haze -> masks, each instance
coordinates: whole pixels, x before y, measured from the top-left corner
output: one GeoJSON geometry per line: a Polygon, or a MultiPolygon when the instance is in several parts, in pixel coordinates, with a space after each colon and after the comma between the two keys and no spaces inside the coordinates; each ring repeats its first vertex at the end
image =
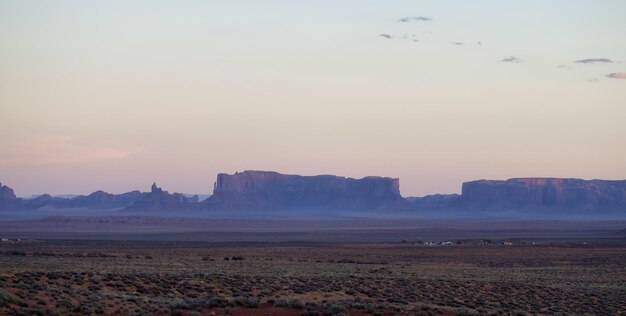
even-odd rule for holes
{"type": "Polygon", "coordinates": [[[99,189],[117,193],[139,188],[146,190],[154,180],[166,190],[193,193],[211,192],[216,173],[256,169],[298,174],[335,174],[360,178],[369,175],[400,177],[403,196],[459,192],[463,180],[536,176],[626,179],[626,40],[626,3],[622,1],[358,1],[174,1],[60,1],[48,2],[0,1],[0,179],[22,196],[45,192],[86,194],[99,189]]]}

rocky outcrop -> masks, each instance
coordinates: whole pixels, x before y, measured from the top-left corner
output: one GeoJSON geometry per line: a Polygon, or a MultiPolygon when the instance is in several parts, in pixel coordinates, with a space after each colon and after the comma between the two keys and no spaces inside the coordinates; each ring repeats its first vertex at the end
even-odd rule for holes
{"type": "Polygon", "coordinates": [[[154,211],[158,212],[163,211],[169,211],[188,210],[197,208],[198,204],[198,195],[189,198],[180,193],[174,193],[170,194],[168,191],[164,191],[154,183],[151,187],[151,192],[142,194],[139,200],[128,206],[123,210],[132,211],[154,211]]]}
{"type": "Polygon", "coordinates": [[[456,208],[490,210],[567,210],[590,211],[608,211],[617,210],[626,211],[626,180],[611,181],[607,180],[593,180],[550,178],[515,178],[504,181],[482,180],[467,182],[463,184],[461,197],[451,205],[456,208]]]}
{"type": "Polygon", "coordinates": [[[0,183],[0,200],[12,200],[17,199],[17,198],[12,188],[9,187],[0,183]]]}
{"type": "Polygon", "coordinates": [[[0,210],[11,210],[20,209],[22,202],[22,200],[17,198],[12,188],[9,187],[0,183],[0,210]]]}
{"type": "Polygon", "coordinates": [[[220,173],[215,183],[213,195],[202,203],[204,208],[215,209],[239,209],[256,210],[279,209],[334,209],[357,210],[390,209],[411,209],[410,204],[401,197],[399,190],[399,179],[379,177],[368,177],[357,179],[328,175],[311,176],[289,175],[266,171],[245,171],[231,175],[220,173]]]}
{"type": "Polygon", "coordinates": [[[36,210],[44,208],[71,209],[121,209],[137,211],[157,211],[190,209],[199,204],[197,196],[189,197],[179,193],[170,194],[153,184],[150,192],[133,191],[120,194],[112,194],[100,190],[92,193],[86,196],[77,196],[71,199],[60,197],[55,197],[48,194],[39,195],[31,199],[20,199],[15,197],[13,190],[8,187],[0,185],[0,211],[5,210],[36,210]]]}

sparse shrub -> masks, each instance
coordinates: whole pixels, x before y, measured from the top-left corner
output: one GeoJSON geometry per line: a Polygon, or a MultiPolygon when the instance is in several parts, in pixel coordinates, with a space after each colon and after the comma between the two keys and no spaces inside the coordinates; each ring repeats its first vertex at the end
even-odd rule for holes
{"type": "Polygon", "coordinates": [[[6,306],[9,304],[18,304],[19,300],[14,296],[10,293],[8,292],[4,289],[0,288],[0,307],[6,306]]]}
{"type": "Polygon", "coordinates": [[[294,299],[289,302],[289,306],[292,308],[298,308],[296,309],[304,308],[305,304],[300,300],[296,299],[294,299]]]}
{"type": "Polygon", "coordinates": [[[215,307],[225,307],[229,305],[229,301],[223,298],[219,297],[212,297],[207,303],[206,301],[206,306],[210,308],[215,307]]]}
{"type": "Polygon", "coordinates": [[[241,298],[240,296],[239,298],[235,298],[234,301],[235,305],[251,308],[255,308],[258,307],[259,303],[259,301],[255,299],[246,297],[241,298]]]}
{"type": "Polygon", "coordinates": [[[336,303],[328,303],[324,305],[324,309],[323,314],[326,315],[336,315],[342,313],[346,313],[347,309],[344,305],[334,302],[336,303]]]}
{"type": "Polygon", "coordinates": [[[289,302],[287,300],[283,299],[278,299],[274,301],[273,304],[274,307],[289,307],[289,302]]]}
{"type": "Polygon", "coordinates": [[[301,316],[317,316],[321,314],[317,311],[313,310],[307,310],[303,311],[300,315],[301,316]]]}
{"type": "Polygon", "coordinates": [[[480,313],[474,309],[467,309],[467,308],[462,310],[457,314],[460,316],[473,316],[480,315],[480,313]]]}

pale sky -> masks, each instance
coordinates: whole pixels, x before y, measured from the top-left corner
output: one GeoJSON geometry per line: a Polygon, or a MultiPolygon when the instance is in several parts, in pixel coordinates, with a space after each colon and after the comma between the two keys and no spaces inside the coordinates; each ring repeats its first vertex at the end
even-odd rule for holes
{"type": "Polygon", "coordinates": [[[626,1],[527,0],[511,1],[361,1],[12,1],[0,0],[0,182],[14,188],[19,196],[41,193],[62,194],[86,194],[99,189],[115,193],[138,189],[146,191],[154,180],[169,192],[211,193],[216,173],[263,169],[302,175],[333,174],[359,178],[370,175],[399,177],[403,196],[460,192],[462,181],[534,176],[626,179],[626,1]]]}

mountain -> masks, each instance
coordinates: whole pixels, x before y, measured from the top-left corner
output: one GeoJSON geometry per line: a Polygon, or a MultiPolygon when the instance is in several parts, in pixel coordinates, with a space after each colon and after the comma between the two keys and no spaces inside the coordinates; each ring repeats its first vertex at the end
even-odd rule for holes
{"type": "Polygon", "coordinates": [[[71,200],[58,197],[54,197],[48,194],[43,194],[31,199],[27,199],[22,202],[23,208],[28,209],[38,209],[47,206],[59,208],[60,207],[65,207],[65,204],[69,204],[71,200]]]}
{"type": "Polygon", "coordinates": [[[559,178],[516,178],[503,181],[489,180],[480,180],[463,183],[461,196],[451,202],[450,207],[461,209],[504,210],[517,210],[521,211],[536,210],[581,211],[626,211],[626,180],[590,180],[559,178]]]}
{"type": "Polygon", "coordinates": [[[50,207],[67,209],[74,208],[99,209],[111,209],[125,207],[139,200],[144,193],[138,191],[134,191],[121,194],[111,194],[100,190],[85,196],[77,196],[69,199],[57,196],[52,196],[48,194],[39,195],[32,199],[23,200],[23,207],[27,209],[38,209],[44,207],[50,207]]]}
{"type": "Polygon", "coordinates": [[[325,209],[348,210],[404,209],[411,209],[411,205],[401,197],[399,189],[399,179],[383,177],[367,177],[360,179],[356,179],[330,175],[306,176],[282,174],[270,171],[246,171],[232,175],[221,173],[217,175],[217,180],[214,184],[214,191],[212,196],[201,203],[203,209],[235,209],[254,210],[287,209],[325,209]]]}
{"type": "Polygon", "coordinates": [[[430,210],[445,209],[450,207],[461,195],[455,194],[435,194],[433,195],[428,195],[421,197],[408,197],[405,199],[418,209],[426,209],[430,210]]]}
{"type": "Polygon", "coordinates": [[[124,207],[136,202],[140,200],[145,194],[137,190],[120,194],[113,194],[98,190],[86,196],[78,196],[70,199],[69,207],[78,207],[97,208],[104,209],[124,207]]]}
{"type": "Polygon", "coordinates": [[[172,211],[196,209],[198,205],[198,196],[188,197],[180,193],[175,193],[171,194],[167,191],[163,190],[154,183],[151,187],[151,192],[142,194],[138,200],[123,209],[127,211],[172,211]]]}
{"type": "Polygon", "coordinates": [[[71,198],[67,198],[45,194],[37,195],[31,199],[21,199],[16,197],[12,189],[6,186],[0,185],[0,210],[36,210],[44,208],[71,209],[97,209],[101,210],[110,209],[122,209],[132,211],[148,211],[181,210],[197,208],[199,200],[197,195],[189,197],[183,194],[177,193],[170,194],[153,184],[151,192],[141,192],[137,190],[120,194],[112,194],[99,190],[85,196],[80,195],[71,198]]]}

